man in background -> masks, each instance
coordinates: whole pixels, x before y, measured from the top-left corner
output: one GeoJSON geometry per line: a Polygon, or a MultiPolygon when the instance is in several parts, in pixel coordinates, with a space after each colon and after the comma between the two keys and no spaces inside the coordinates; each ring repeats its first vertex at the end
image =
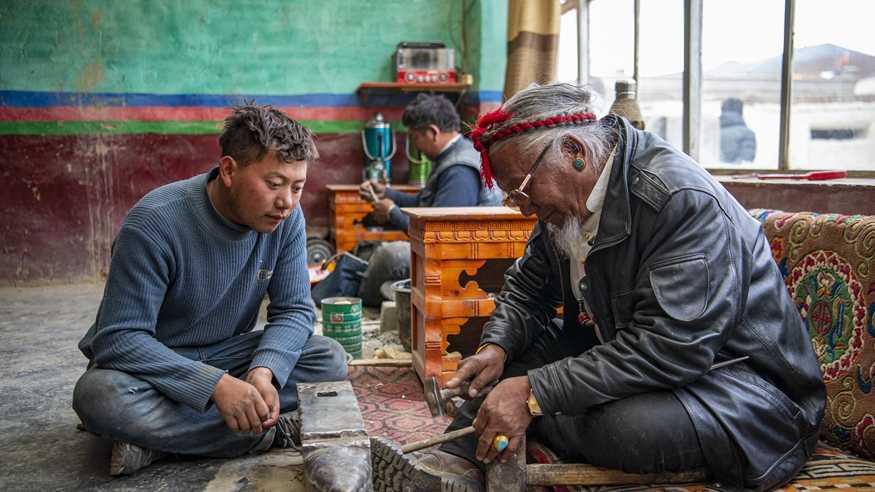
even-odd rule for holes
{"type": "MultiPolygon", "coordinates": [[[[500,190],[490,189],[483,185],[480,176],[480,156],[469,139],[462,136],[460,118],[454,106],[448,99],[441,95],[419,94],[414,101],[407,106],[402,116],[402,122],[408,129],[408,136],[417,148],[433,162],[433,169],[423,188],[416,195],[397,191],[378,183],[367,181],[360,185],[360,196],[374,204],[374,215],[392,228],[407,231],[410,218],[400,211],[400,207],[462,207],[500,205],[501,197],[500,190]]],[[[367,305],[379,305],[381,298],[379,289],[384,282],[409,277],[409,244],[405,242],[394,242],[385,244],[375,251],[371,258],[369,267],[359,289],[359,295],[367,305]]]]}
{"type": "Polygon", "coordinates": [[[344,349],[331,339],[313,335],[314,309],[310,294],[305,249],[305,221],[299,204],[310,161],[319,157],[309,130],[272,107],[248,104],[234,108],[220,137],[222,157],[210,172],[157,188],[140,200],[129,212],[115,241],[104,295],[95,321],[78,346],[90,363],[74,389],[73,406],[87,430],[114,440],[111,462],[111,475],[129,474],[168,454],[231,457],[292,445],[298,434],[292,410],[297,409],[296,383],[346,379],[344,349]],[[264,295],[269,297],[266,328],[253,332],[264,295]]]}
{"type": "Polygon", "coordinates": [[[721,104],[721,114],[719,118],[720,126],[720,162],[731,163],[753,162],[756,155],[756,135],[746,124],[743,115],[743,102],[737,98],[728,98],[721,104]]]}
{"type": "Polygon", "coordinates": [[[408,129],[408,136],[417,148],[433,162],[433,169],[422,190],[415,194],[399,192],[379,183],[363,182],[360,188],[360,196],[371,202],[376,197],[374,204],[376,215],[384,217],[393,228],[407,231],[409,219],[398,207],[456,207],[500,204],[500,199],[482,184],[480,177],[480,157],[470,141],[460,134],[460,118],[451,102],[442,95],[421,94],[405,108],[401,121],[408,129]],[[375,192],[372,196],[369,187],[375,192]]]}

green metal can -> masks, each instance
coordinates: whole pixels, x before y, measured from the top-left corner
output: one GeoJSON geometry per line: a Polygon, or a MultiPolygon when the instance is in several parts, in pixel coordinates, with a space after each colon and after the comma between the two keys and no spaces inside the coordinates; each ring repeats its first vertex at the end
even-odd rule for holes
{"type": "Polygon", "coordinates": [[[323,335],[337,340],[349,354],[355,358],[362,358],[362,333],[361,329],[362,313],[362,303],[360,298],[350,297],[335,297],[322,299],[323,335]]]}

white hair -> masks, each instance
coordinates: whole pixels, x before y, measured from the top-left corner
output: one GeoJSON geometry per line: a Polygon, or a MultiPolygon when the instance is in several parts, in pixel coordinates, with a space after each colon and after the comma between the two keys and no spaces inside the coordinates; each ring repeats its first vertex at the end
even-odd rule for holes
{"type": "MultiPolygon", "coordinates": [[[[508,120],[494,125],[484,135],[484,141],[489,139],[499,130],[519,123],[535,121],[559,115],[583,113],[594,113],[595,100],[598,96],[588,88],[560,82],[541,85],[533,84],[509,98],[502,106],[502,110],[512,115],[508,120]]],[[[544,127],[520,133],[496,142],[490,147],[490,151],[496,151],[509,142],[513,142],[525,149],[530,148],[550,139],[561,141],[560,137],[566,134],[573,134],[583,143],[590,163],[598,165],[602,164],[609,154],[613,131],[609,126],[597,120],[590,123],[544,127]]]]}
{"type": "Polygon", "coordinates": [[[548,231],[552,242],[556,248],[572,261],[580,261],[584,256],[583,231],[583,220],[576,216],[568,216],[561,227],[551,224],[547,224],[548,231]]]}

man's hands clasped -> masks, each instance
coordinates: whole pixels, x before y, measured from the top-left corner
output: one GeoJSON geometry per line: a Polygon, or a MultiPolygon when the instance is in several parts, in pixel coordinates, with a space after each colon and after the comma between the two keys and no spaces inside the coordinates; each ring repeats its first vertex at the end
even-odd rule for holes
{"type": "Polygon", "coordinates": [[[260,367],[249,370],[244,381],[227,374],[223,375],[214,389],[213,400],[220,414],[229,428],[236,432],[243,432],[262,433],[276,424],[279,415],[280,405],[278,392],[272,383],[273,374],[269,369],[260,367]]]}

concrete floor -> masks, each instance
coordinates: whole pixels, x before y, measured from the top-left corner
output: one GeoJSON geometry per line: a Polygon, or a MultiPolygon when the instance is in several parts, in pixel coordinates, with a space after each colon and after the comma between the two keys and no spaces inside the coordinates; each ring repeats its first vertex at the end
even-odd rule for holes
{"type": "Polygon", "coordinates": [[[36,490],[182,490],[193,491],[284,490],[289,491],[302,490],[300,455],[293,451],[274,451],[259,456],[230,460],[201,459],[159,462],[130,477],[114,478],[108,475],[110,442],[76,429],[78,419],[71,407],[72,389],[88,362],[75,346],[92,322],[102,293],[102,284],[81,284],[77,285],[25,288],[0,288],[0,491],[36,490]]]}

